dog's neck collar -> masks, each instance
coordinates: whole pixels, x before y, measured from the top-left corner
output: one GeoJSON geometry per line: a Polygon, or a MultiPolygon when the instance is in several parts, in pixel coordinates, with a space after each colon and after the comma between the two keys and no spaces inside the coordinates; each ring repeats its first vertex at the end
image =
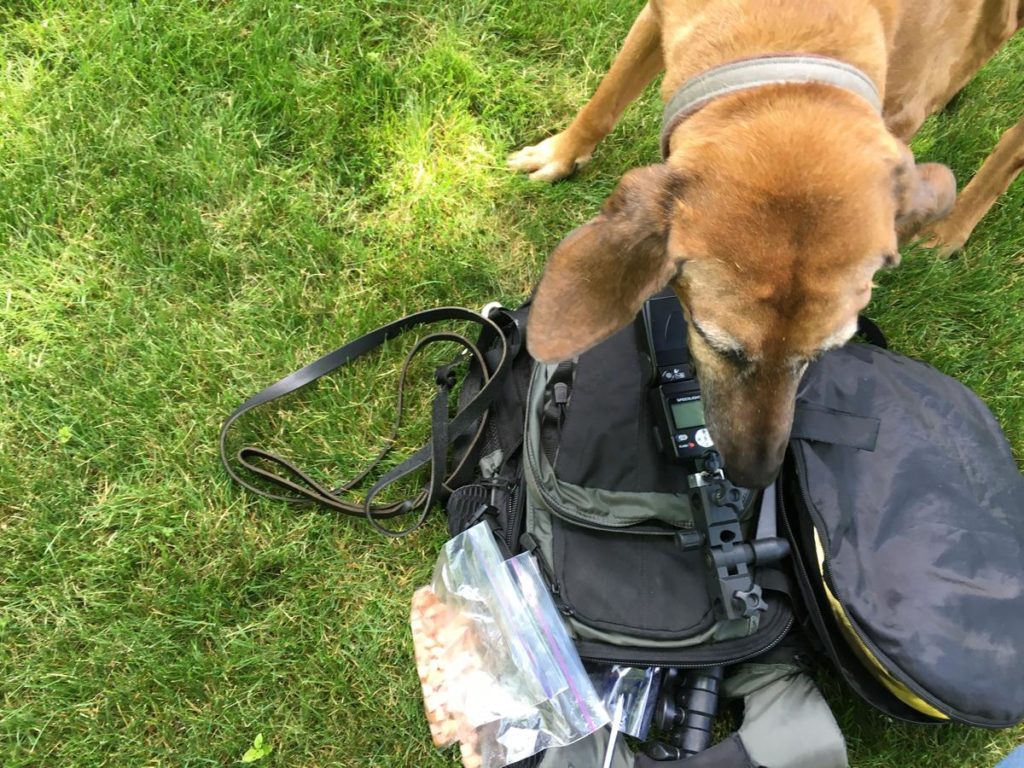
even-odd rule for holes
{"type": "Polygon", "coordinates": [[[661,135],[662,158],[668,158],[671,134],[679,124],[712,101],[725,95],[766,85],[783,84],[818,83],[835,86],[854,93],[863,98],[880,114],[882,107],[881,97],[875,83],[858,68],[830,57],[815,55],[802,54],[798,55],[775,55],[743,59],[715,67],[683,83],[666,104],[663,116],[661,135]]]}

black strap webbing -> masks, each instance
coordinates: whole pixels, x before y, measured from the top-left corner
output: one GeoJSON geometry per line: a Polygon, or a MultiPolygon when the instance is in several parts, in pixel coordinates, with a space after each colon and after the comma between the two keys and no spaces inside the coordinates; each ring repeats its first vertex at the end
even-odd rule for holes
{"type": "Polygon", "coordinates": [[[758,568],[756,581],[764,590],[769,590],[789,596],[791,599],[793,596],[793,590],[789,579],[784,571],[777,567],[770,565],[768,566],[761,566],[758,568]]]}
{"type": "Polygon", "coordinates": [[[863,337],[871,344],[884,349],[888,349],[888,343],[886,337],[877,324],[864,315],[858,315],[858,327],[857,334],[863,337]]]}
{"type": "MultiPolygon", "coordinates": [[[[876,446],[880,425],[880,418],[848,413],[798,399],[795,408],[793,423],[790,437],[794,440],[799,439],[849,447],[872,452],[876,446]]],[[[861,314],[858,318],[858,334],[870,344],[888,350],[886,337],[875,323],[861,314]]]]}
{"type": "Polygon", "coordinates": [[[874,451],[880,427],[880,419],[842,412],[806,402],[797,401],[795,409],[791,438],[844,446],[866,451],[874,451]]]}
{"type": "MultiPolygon", "coordinates": [[[[521,344],[521,334],[512,332],[495,321],[508,321],[511,315],[501,310],[492,312],[490,318],[460,307],[443,307],[413,314],[376,329],[309,364],[269,386],[247,400],[232,412],[222,425],[219,438],[220,458],[229,476],[243,487],[266,498],[301,505],[316,503],[347,515],[364,516],[381,532],[390,536],[403,536],[421,526],[434,502],[440,500],[446,480],[447,453],[450,440],[477,426],[471,446],[482,435],[487,410],[521,344]],[[245,446],[237,452],[237,461],[241,469],[291,493],[273,493],[254,485],[242,477],[228,458],[227,437],[233,423],[249,411],[288,395],[320,379],[414,327],[444,321],[470,321],[484,326],[484,334],[494,339],[500,352],[496,366],[489,366],[483,353],[465,337],[452,333],[436,333],[421,338],[407,356],[399,380],[397,413],[393,431],[384,448],[369,466],[354,479],[334,489],[325,488],[292,463],[259,447],[245,446]],[[457,343],[472,357],[482,373],[484,382],[478,393],[449,421],[448,416],[448,395],[457,382],[452,369],[459,359],[436,370],[437,390],[431,408],[431,439],[425,446],[380,478],[370,489],[362,503],[353,503],[339,496],[359,486],[390,451],[401,423],[406,376],[413,357],[429,345],[441,341],[457,343]],[[393,482],[418,470],[429,462],[431,467],[429,484],[414,497],[378,506],[371,504],[378,493],[393,482]],[[417,509],[421,512],[412,527],[400,530],[385,528],[379,521],[410,513],[417,509]],[[506,332],[515,340],[510,344],[506,332]]],[[[462,469],[461,463],[451,474],[458,474],[462,469]]],[[[466,450],[464,457],[472,455],[473,450],[466,450]]]]}

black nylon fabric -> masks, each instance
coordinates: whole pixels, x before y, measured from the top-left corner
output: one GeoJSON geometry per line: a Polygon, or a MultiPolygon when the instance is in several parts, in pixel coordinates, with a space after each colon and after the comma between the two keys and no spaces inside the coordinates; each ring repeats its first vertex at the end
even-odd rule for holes
{"type": "Polygon", "coordinates": [[[808,372],[798,394],[797,408],[808,405],[879,420],[877,444],[871,452],[823,441],[794,440],[791,447],[800,493],[827,552],[826,579],[872,652],[894,676],[930,704],[954,718],[977,725],[1004,727],[1024,720],[1024,481],[997,422],[979,398],[958,382],[922,363],[865,345],[851,345],[823,356],[808,372]]]}
{"type": "Polygon", "coordinates": [[[555,518],[553,523],[554,572],[562,591],[562,599],[574,609],[576,618],[592,626],[609,631],[626,633],[637,637],[663,640],[689,638],[711,627],[715,618],[706,586],[707,569],[703,547],[683,551],[673,536],[633,534],[600,531],[573,525],[555,518]],[[600,571],[592,566],[601,562],[600,571]]]}
{"type": "Polygon", "coordinates": [[[571,390],[571,397],[560,439],[561,446],[553,469],[560,480],[576,485],[615,491],[638,492],[689,493],[688,473],[666,461],[654,439],[654,423],[648,398],[648,375],[641,359],[636,328],[631,324],[607,340],[580,356],[571,390]]]}
{"type": "MultiPolygon", "coordinates": [[[[488,416],[490,423],[476,452],[469,462],[469,467],[480,457],[500,449],[507,458],[521,447],[523,432],[523,416],[525,412],[529,377],[533,362],[526,350],[525,343],[525,331],[529,308],[528,302],[514,310],[502,310],[505,316],[503,322],[514,323],[521,338],[517,340],[517,354],[511,362],[507,376],[501,384],[493,406],[489,409],[488,416]]],[[[482,388],[484,381],[479,366],[472,364],[459,391],[459,410],[465,408],[482,388]]],[[[496,362],[495,357],[500,351],[497,338],[483,332],[477,342],[478,347],[485,350],[485,356],[492,368],[496,362]]],[[[452,444],[453,454],[459,461],[471,443],[470,437],[458,437],[452,444]]]]}

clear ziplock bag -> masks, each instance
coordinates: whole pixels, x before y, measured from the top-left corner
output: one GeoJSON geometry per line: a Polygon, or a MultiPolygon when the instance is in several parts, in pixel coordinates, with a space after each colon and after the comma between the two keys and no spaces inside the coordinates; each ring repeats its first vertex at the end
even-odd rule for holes
{"type": "Polygon", "coordinates": [[[591,673],[591,679],[607,710],[614,711],[618,700],[623,699],[622,712],[619,725],[619,732],[642,740],[646,739],[660,689],[661,669],[653,667],[634,667],[618,665],[603,666],[591,673]]]}
{"type": "Polygon", "coordinates": [[[532,556],[526,554],[503,562],[489,527],[483,522],[447,542],[438,560],[431,587],[418,591],[414,597],[412,621],[417,660],[434,744],[442,745],[461,740],[466,767],[499,768],[551,746],[567,745],[606,724],[609,718],[582,665],[532,556]]]}

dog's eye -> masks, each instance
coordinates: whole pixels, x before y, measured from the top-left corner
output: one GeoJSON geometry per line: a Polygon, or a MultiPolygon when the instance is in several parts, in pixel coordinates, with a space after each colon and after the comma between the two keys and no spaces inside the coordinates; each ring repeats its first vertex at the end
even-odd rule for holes
{"type": "Polygon", "coordinates": [[[717,332],[712,333],[708,331],[695,321],[693,327],[712,351],[732,364],[740,368],[748,367],[752,362],[743,349],[734,343],[728,343],[729,339],[723,338],[724,334],[717,332]]]}
{"type": "Polygon", "coordinates": [[[828,349],[820,349],[810,354],[791,358],[790,363],[794,372],[799,376],[807,369],[809,365],[813,363],[821,357],[828,349]]]}
{"type": "Polygon", "coordinates": [[[900,261],[900,255],[898,251],[893,252],[887,252],[882,255],[882,268],[892,268],[899,265],[900,261]]]}
{"type": "Polygon", "coordinates": [[[743,350],[737,348],[721,349],[712,347],[716,353],[735,366],[742,368],[749,366],[752,363],[743,350]]]}

